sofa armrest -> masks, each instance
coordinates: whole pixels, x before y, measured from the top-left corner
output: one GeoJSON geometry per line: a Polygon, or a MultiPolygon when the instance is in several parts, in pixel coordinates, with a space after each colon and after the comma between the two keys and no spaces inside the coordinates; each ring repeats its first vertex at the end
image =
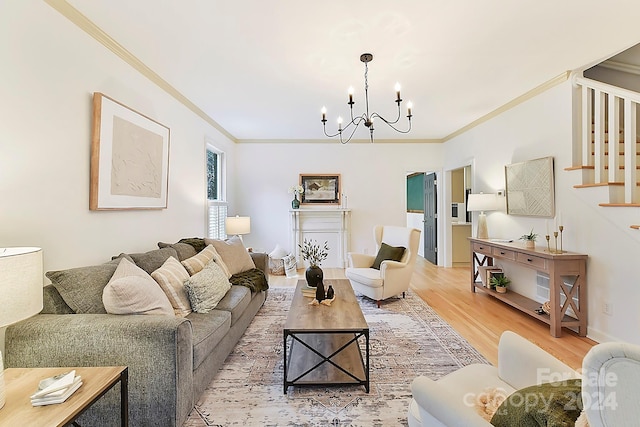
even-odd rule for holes
{"type": "MultiPolygon", "coordinates": [[[[130,417],[132,425],[143,425],[145,421],[163,419],[170,421],[170,425],[182,425],[193,405],[193,353],[191,323],[187,320],[170,316],[146,315],[73,314],[64,315],[40,314],[11,326],[6,331],[6,349],[5,362],[7,367],[43,367],[106,366],[121,365],[129,367],[129,397],[130,417]]],[[[108,419],[119,411],[119,393],[102,399],[86,413],[85,425],[100,425],[96,420],[108,419]]]]}
{"type": "Polygon", "coordinates": [[[491,424],[478,415],[473,405],[464,404],[465,402],[434,381],[424,376],[419,376],[412,381],[411,388],[413,397],[418,405],[423,426],[471,427],[491,427],[491,424]]]}
{"type": "Polygon", "coordinates": [[[250,252],[250,255],[256,267],[264,272],[266,277],[269,278],[269,273],[268,260],[269,258],[267,254],[262,252],[250,252]]]}
{"type": "Polygon", "coordinates": [[[501,336],[498,348],[498,376],[517,390],[529,386],[546,382],[558,381],[570,378],[579,378],[577,372],[533,343],[511,331],[505,331],[501,336]]]}

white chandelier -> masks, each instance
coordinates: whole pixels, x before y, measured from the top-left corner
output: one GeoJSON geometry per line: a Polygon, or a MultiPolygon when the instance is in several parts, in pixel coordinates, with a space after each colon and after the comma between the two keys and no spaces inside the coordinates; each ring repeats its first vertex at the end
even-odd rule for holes
{"type": "Polygon", "coordinates": [[[374,143],[374,118],[379,119],[397,132],[405,134],[411,130],[412,102],[407,102],[407,108],[408,128],[404,130],[399,129],[395,126],[399,121],[401,114],[401,106],[402,100],[400,94],[400,86],[397,82],[395,87],[396,93],[396,101],[398,109],[398,114],[395,120],[391,121],[386,119],[376,112],[369,114],[368,81],[368,63],[372,61],[373,55],[369,53],[365,53],[360,56],[361,62],[365,63],[365,71],[364,75],[365,83],[365,99],[366,109],[364,113],[354,118],[353,109],[354,102],[353,99],[354,89],[350,87],[348,93],[351,119],[349,123],[343,127],[343,121],[342,117],[338,117],[338,132],[332,135],[327,133],[326,128],[326,114],[327,110],[324,106],[321,111],[322,115],[323,130],[326,136],[331,138],[339,135],[341,144],[347,144],[352,138],[357,128],[362,122],[369,129],[370,135],[370,141],[374,143]],[[353,126],[353,127],[346,141],[343,137],[343,133],[353,126]]]}

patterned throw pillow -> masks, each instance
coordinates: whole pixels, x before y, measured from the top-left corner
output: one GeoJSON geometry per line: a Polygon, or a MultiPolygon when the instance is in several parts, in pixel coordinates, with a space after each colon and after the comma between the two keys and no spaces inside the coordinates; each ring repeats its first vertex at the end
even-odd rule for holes
{"type": "Polygon", "coordinates": [[[230,289],[231,285],[223,270],[216,262],[213,261],[208,264],[199,272],[190,277],[184,284],[185,289],[194,312],[199,313],[206,313],[213,310],[230,289]]]}
{"type": "Polygon", "coordinates": [[[192,257],[182,261],[182,263],[191,276],[199,272],[212,260],[216,262],[223,270],[227,274],[227,278],[231,276],[227,267],[223,262],[221,257],[212,245],[208,245],[200,252],[196,255],[192,257]]]}
{"type": "Polygon", "coordinates": [[[184,287],[184,283],[190,276],[181,263],[175,257],[169,257],[159,269],[151,273],[151,277],[156,281],[169,300],[173,308],[175,315],[179,317],[184,317],[191,313],[191,306],[184,287]]]}
{"type": "Polygon", "coordinates": [[[158,285],[146,272],[123,257],[113,275],[103,291],[103,303],[107,312],[111,314],[147,314],[174,315],[170,302],[158,285]]]}

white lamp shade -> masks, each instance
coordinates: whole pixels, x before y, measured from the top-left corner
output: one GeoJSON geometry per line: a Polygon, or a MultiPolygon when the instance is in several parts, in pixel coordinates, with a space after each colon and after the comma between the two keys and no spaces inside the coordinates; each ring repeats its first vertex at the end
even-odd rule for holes
{"type": "Polygon", "coordinates": [[[233,217],[227,217],[225,222],[226,230],[226,234],[231,235],[241,235],[250,233],[250,217],[244,217],[237,216],[233,217]]]}
{"type": "Polygon", "coordinates": [[[467,211],[490,211],[497,210],[499,207],[498,199],[496,194],[488,194],[481,193],[477,194],[469,194],[467,202],[467,211]]]}
{"type": "Polygon", "coordinates": [[[18,248],[8,248],[0,249],[0,327],[7,326],[32,316],[40,312],[43,307],[43,276],[42,249],[32,247],[20,247],[18,248]]]}

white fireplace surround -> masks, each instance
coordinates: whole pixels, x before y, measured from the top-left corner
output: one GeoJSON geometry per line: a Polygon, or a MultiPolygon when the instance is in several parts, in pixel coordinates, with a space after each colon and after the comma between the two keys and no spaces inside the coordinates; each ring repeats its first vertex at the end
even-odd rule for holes
{"type": "Polygon", "coordinates": [[[302,208],[290,210],[290,232],[291,252],[295,254],[298,267],[308,267],[300,253],[300,246],[304,240],[315,240],[321,245],[326,241],[328,242],[329,252],[327,259],[322,263],[321,267],[328,268],[347,268],[347,254],[350,249],[350,209],[340,208],[333,209],[329,208],[302,208]]]}

